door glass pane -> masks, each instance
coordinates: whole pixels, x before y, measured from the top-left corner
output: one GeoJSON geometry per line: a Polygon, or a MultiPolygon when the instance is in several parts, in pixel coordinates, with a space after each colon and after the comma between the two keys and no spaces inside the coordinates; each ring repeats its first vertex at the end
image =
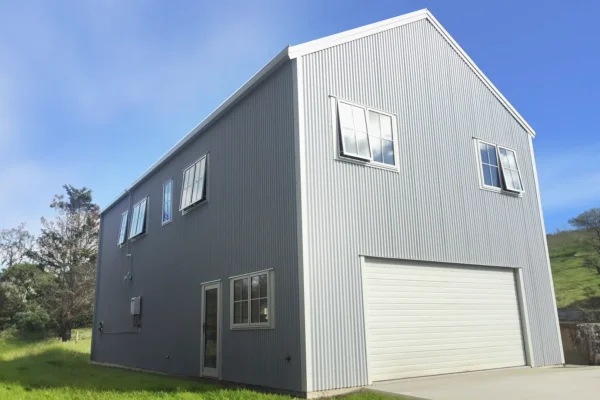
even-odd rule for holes
{"type": "Polygon", "coordinates": [[[204,336],[204,368],[217,368],[217,359],[218,317],[218,289],[216,288],[205,290],[204,336]]]}

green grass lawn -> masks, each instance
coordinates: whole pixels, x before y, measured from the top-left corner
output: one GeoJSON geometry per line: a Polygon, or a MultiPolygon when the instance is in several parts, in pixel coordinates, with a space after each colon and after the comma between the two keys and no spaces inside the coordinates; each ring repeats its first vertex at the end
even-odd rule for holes
{"type": "MultiPolygon", "coordinates": [[[[27,340],[10,337],[0,338],[0,399],[21,400],[64,400],[79,399],[124,400],[171,400],[228,399],[251,400],[277,400],[290,399],[286,396],[259,393],[244,389],[225,388],[215,384],[175,378],[146,373],[129,371],[89,364],[89,353],[91,330],[80,330],[80,340],[77,344],[73,341],[68,343],[61,343],[54,339],[48,340],[27,340]]],[[[382,400],[391,398],[374,393],[363,392],[344,397],[343,400],[382,400]]]]}
{"type": "Polygon", "coordinates": [[[582,233],[577,231],[565,231],[547,236],[557,303],[558,308],[576,307],[589,308],[597,308],[596,304],[600,298],[600,276],[597,272],[584,267],[582,257],[584,253],[581,242],[581,237],[582,233]]]}

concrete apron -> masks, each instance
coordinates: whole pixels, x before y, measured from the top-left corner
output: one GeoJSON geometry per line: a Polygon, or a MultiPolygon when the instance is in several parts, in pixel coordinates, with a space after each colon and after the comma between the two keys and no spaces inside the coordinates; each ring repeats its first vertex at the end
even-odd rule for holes
{"type": "Polygon", "coordinates": [[[600,367],[578,366],[562,367],[533,368],[525,367],[445,375],[389,381],[376,383],[364,389],[387,394],[404,396],[410,399],[437,400],[517,400],[521,399],[548,400],[563,400],[567,399],[588,400],[600,400],[600,367]]]}

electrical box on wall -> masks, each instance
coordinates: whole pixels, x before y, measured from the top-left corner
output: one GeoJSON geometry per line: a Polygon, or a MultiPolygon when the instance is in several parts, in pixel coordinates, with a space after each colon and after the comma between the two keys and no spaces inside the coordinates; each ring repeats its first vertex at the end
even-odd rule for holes
{"type": "Polygon", "coordinates": [[[139,296],[131,298],[131,305],[130,307],[131,315],[140,315],[141,311],[141,296],[139,296]]]}

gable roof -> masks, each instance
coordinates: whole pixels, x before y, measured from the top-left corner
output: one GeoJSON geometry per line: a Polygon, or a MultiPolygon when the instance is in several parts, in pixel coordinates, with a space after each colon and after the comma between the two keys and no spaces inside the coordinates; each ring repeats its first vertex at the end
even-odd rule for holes
{"type": "Polygon", "coordinates": [[[427,9],[423,9],[417,11],[364,26],[315,40],[294,46],[289,47],[289,55],[291,59],[299,57],[352,41],[414,22],[425,19],[429,21],[433,26],[466,63],[470,68],[515,119],[531,136],[535,137],[535,132],[524,119],[476,65],[473,61],[427,9]]]}
{"type": "Polygon", "coordinates": [[[515,119],[531,136],[535,137],[535,132],[524,119],[500,92],[489,80],[460,46],[456,42],[427,9],[417,11],[325,37],[293,46],[287,46],[272,59],[194,128],[189,132],[166,153],[154,163],[137,179],[115,199],[101,211],[101,215],[129,193],[128,192],[147,178],[157,169],[177,153],[186,143],[190,142],[252,90],[267,77],[286,61],[294,59],[329,48],[424,19],[428,20],[434,27],[446,40],[499,101],[515,119]]]}

